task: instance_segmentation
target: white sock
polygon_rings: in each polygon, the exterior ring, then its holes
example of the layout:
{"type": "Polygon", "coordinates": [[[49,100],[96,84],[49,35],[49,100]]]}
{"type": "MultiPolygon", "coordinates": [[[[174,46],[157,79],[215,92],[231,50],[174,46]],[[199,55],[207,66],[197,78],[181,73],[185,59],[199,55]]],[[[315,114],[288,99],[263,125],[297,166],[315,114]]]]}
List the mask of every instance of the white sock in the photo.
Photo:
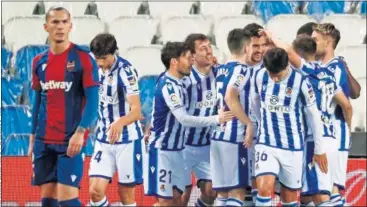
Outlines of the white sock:
{"type": "Polygon", "coordinates": [[[324,207],[333,206],[333,204],[329,201],[325,201],[327,202],[323,202],[316,206],[320,207],[324,207]]]}
{"type": "Polygon", "coordinates": [[[263,197],[259,195],[257,195],[256,202],[256,206],[271,206],[271,197],[263,197]]]}
{"type": "Polygon", "coordinates": [[[297,205],[297,201],[292,202],[286,203],[281,202],[282,206],[287,207],[296,207],[297,205]]]}
{"type": "Polygon", "coordinates": [[[133,202],[135,203],[124,205],[121,206],[136,206],[136,202],[133,202]]]}
{"type": "Polygon", "coordinates": [[[243,202],[242,201],[232,197],[230,198],[228,198],[226,202],[226,206],[243,206],[243,202]]]}
{"type": "Polygon", "coordinates": [[[227,198],[223,198],[217,197],[215,201],[215,206],[225,206],[226,204],[227,198]]]}
{"type": "Polygon", "coordinates": [[[109,203],[106,196],[102,199],[102,200],[97,202],[93,202],[91,199],[90,204],[90,205],[94,207],[104,207],[109,205],[109,203]]]}

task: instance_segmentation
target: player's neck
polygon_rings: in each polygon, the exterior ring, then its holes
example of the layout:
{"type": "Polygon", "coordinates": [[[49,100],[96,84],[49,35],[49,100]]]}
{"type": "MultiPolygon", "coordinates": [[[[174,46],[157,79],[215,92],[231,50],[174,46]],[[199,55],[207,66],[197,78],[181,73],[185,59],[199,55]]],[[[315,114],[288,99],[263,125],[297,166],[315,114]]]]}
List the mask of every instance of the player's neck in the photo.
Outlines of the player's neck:
{"type": "Polygon", "coordinates": [[[67,50],[70,46],[71,42],[67,40],[68,41],[61,42],[63,43],[50,42],[50,49],[52,53],[56,55],[59,54],[60,54],[67,50]]]}
{"type": "Polygon", "coordinates": [[[327,64],[331,59],[335,57],[334,51],[330,51],[330,52],[325,53],[325,55],[321,57],[321,61],[323,64],[327,64]]]}
{"type": "Polygon", "coordinates": [[[207,75],[209,74],[211,69],[211,65],[205,67],[201,67],[195,64],[192,66],[197,69],[201,74],[207,75]]]}
{"type": "Polygon", "coordinates": [[[246,62],[246,56],[244,55],[240,55],[232,54],[231,59],[232,60],[236,61],[242,64],[246,64],[247,60],[246,62]]]}
{"type": "Polygon", "coordinates": [[[171,68],[168,70],[168,74],[178,79],[182,79],[184,76],[178,72],[178,71],[171,68]]]}
{"type": "Polygon", "coordinates": [[[255,62],[250,59],[246,59],[246,64],[250,66],[253,66],[259,63],[260,62],[255,62]]]}

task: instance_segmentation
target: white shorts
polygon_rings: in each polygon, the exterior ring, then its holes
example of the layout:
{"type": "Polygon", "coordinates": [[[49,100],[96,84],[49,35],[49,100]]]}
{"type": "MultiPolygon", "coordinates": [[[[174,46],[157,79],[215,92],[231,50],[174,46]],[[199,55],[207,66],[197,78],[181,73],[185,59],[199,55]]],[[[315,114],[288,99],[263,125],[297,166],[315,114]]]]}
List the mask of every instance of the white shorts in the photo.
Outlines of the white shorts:
{"type": "Polygon", "coordinates": [[[251,146],[248,150],[248,156],[250,164],[250,176],[251,174],[250,179],[250,183],[252,182],[251,180],[254,179],[255,179],[255,147],[257,140],[254,139],[251,146]]]}
{"type": "Polygon", "coordinates": [[[333,184],[332,176],[335,172],[333,169],[336,158],[338,144],[337,140],[330,138],[323,138],[324,142],[324,146],[327,146],[327,150],[326,152],[328,163],[328,172],[326,173],[321,172],[319,165],[317,164],[312,165],[312,159],[314,155],[314,141],[306,141],[304,151],[304,160],[303,169],[302,182],[303,186],[301,195],[305,196],[309,196],[317,194],[326,194],[331,195],[333,184]]]}
{"type": "Polygon", "coordinates": [[[208,146],[195,147],[197,146],[185,146],[185,148],[183,151],[183,156],[185,163],[185,171],[184,180],[185,186],[188,186],[192,185],[191,173],[193,172],[195,175],[197,182],[204,181],[211,182],[210,167],[210,145],[206,145],[208,146]]]}
{"type": "Polygon", "coordinates": [[[249,183],[250,177],[251,179],[250,165],[248,157],[248,149],[243,147],[242,143],[228,143],[230,142],[212,140],[210,150],[210,166],[212,178],[213,190],[220,191],[227,191],[240,188],[245,188],[252,185],[249,183]]]}
{"type": "Polygon", "coordinates": [[[175,189],[182,194],[185,187],[185,183],[183,182],[184,172],[184,168],[183,163],[184,163],[182,150],[180,151],[166,151],[155,148],[150,148],[148,154],[148,159],[144,168],[144,190],[146,195],[159,197],[167,199],[173,199],[173,189],[175,189]]]}
{"type": "Polygon", "coordinates": [[[268,146],[261,144],[255,144],[255,173],[256,177],[264,175],[273,175],[278,178],[280,183],[285,187],[294,190],[301,189],[302,185],[301,181],[302,177],[303,151],[293,151],[280,149],[268,146]]]}
{"type": "Polygon", "coordinates": [[[333,171],[332,178],[334,185],[338,187],[340,190],[344,190],[346,181],[347,169],[348,158],[349,152],[347,151],[337,151],[336,154],[335,162],[333,167],[333,171]]]}
{"type": "Polygon", "coordinates": [[[134,185],[143,183],[143,169],[142,165],[143,161],[142,148],[142,140],[136,140],[130,143],[124,144],[119,144],[113,145],[100,142],[96,139],[93,156],[91,158],[90,162],[89,177],[99,177],[111,180],[116,171],[118,172],[118,183],[121,185],[135,186],[134,185]]]}

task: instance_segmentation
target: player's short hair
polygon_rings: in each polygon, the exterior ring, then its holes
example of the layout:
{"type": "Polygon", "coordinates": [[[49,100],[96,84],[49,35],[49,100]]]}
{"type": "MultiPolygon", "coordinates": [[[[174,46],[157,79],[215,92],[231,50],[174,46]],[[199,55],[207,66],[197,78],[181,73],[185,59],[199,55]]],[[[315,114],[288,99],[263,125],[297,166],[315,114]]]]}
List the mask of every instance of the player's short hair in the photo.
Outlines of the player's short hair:
{"type": "Polygon", "coordinates": [[[67,15],[68,13],[69,18],[71,18],[71,15],[69,11],[65,8],[61,6],[55,6],[51,7],[47,12],[46,11],[45,18],[46,23],[50,15],[51,11],[66,11],[67,15]]]}
{"type": "Polygon", "coordinates": [[[339,42],[341,37],[340,35],[340,31],[331,23],[325,23],[321,24],[318,24],[314,29],[314,31],[322,34],[325,35],[332,37],[334,39],[334,43],[333,48],[335,49],[337,47],[338,43],[339,42]]]}
{"type": "Polygon", "coordinates": [[[243,29],[250,38],[254,37],[258,37],[258,38],[262,36],[259,33],[260,29],[265,29],[262,26],[256,23],[249,23],[251,24],[247,24],[243,29]]]}
{"type": "Polygon", "coordinates": [[[232,29],[228,34],[227,40],[227,44],[229,49],[232,54],[241,54],[243,51],[244,45],[247,38],[244,30],[239,28],[234,28],[236,29],[232,29]]]}
{"type": "Polygon", "coordinates": [[[198,41],[203,41],[208,40],[208,37],[206,35],[199,33],[191,33],[193,34],[189,34],[186,38],[184,42],[185,42],[185,43],[189,48],[192,54],[196,53],[195,52],[195,42],[198,41]]]}
{"type": "Polygon", "coordinates": [[[312,36],[312,33],[314,29],[317,25],[317,23],[313,22],[309,22],[305,24],[300,27],[297,32],[297,36],[300,35],[304,34],[310,36],[312,36]]]}
{"type": "Polygon", "coordinates": [[[93,53],[95,57],[103,57],[107,55],[114,55],[116,51],[117,49],[118,51],[117,42],[114,36],[115,35],[113,35],[109,33],[101,33],[94,37],[90,44],[90,49],[92,53],[93,53]]]}
{"type": "Polygon", "coordinates": [[[287,53],[284,49],[280,48],[272,48],[265,53],[263,61],[264,63],[264,65],[267,70],[268,71],[274,74],[277,74],[282,71],[285,70],[288,64],[288,57],[287,53]]]}
{"type": "Polygon", "coordinates": [[[314,41],[312,37],[305,34],[301,34],[292,42],[293,47],[298,54],[303,57],[313,55],[315,54],[317,49],[317,45],[315,41],[314,41]]]}
{"type": "Polygon", "coordinates": [[[161,51],[161,60],[164,65],[166,68],[167,71],[170,67],[170,63],[173,58],[177,59],[183,55],[187,53],[186,52],[190,51],[190,49],[187,44],[186,44],[183,42],[167,42],[164,46],[161,51]]]}

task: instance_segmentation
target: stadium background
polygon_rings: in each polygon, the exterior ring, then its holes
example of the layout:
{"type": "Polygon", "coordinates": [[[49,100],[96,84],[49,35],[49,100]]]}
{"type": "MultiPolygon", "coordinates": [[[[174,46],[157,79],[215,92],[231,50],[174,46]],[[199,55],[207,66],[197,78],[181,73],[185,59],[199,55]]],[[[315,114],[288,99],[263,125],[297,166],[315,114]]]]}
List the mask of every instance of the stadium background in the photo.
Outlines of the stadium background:
{"type": "MultiPolygon", "coordinates": [[[[120,55],[126,58],[137,68],[140,77],[139,81],[143,111],[145,118],[143,125],[149,122],[156,76],[165,69],[160,60],[160,49],[166,41],[182,41],[190,33],[202,33],[209,36],[213,44],[214,54],[222,64],[230,57],[226,44],[226,39],[229,29],[243,27],[249,23],[256,22],[271,30],[274,34],[290,43],[295,38],[298,27],[309,21],[334,23],[341,32],[341,40],[336,50],[336,55],[341,55],[345,57],[353,75],[357,78],[362,88],[361,97],[351,101],[354,107],[353,126],[353,140],[361,136],[366,137],[366,46],[363,42],[366,34],[366,1],[290,2],[283,1],[271,2],[260,1],[214,2],[201,1],[165,2],[138,1],[134,2],[40,2],[2,2],[2,8],[1,89],[1,121],[2,189],[1,198],[2,206],[33,206],[39,202],[39,189],[30,185],[32,174],[31,163],[26,156],[30,129],[30,110],[33,90],[30,90],[31,62],[34,56],[47,48],[47,33],[43,30],[44,14],[51,6],[62,5],[71,12],[73,27],[70,37],[71,41],[87,47],[94,36],[101,32],[107,31],[115,35],[118,43],[120,55]]],[[[366,206],[366,161],[364,152],[364,158],[351,158],[348,165],[348,176],[346,196],[348,205],[366,206]]],[[[81,189],[81,198],[84,203],[89,202],[87,177],[89,158],[86,158],[84,176],[81,189]]],[[[142,186],[137,191],[137,205],[151,205],[154,201],[153,197],[143,197],[142,186]]],[[[114,206],[118,200],[116,183],[110,185],[107,196],[114,206]]],[[[92,133],[87,143],[87,154],[92,155],[94,138],[92,133]]],[[[195,201],[200,192],[195,187],[190,201],[195,201]]],[[[272,204],[278,204],[279,199],[275,197],[272,204]]]]}

